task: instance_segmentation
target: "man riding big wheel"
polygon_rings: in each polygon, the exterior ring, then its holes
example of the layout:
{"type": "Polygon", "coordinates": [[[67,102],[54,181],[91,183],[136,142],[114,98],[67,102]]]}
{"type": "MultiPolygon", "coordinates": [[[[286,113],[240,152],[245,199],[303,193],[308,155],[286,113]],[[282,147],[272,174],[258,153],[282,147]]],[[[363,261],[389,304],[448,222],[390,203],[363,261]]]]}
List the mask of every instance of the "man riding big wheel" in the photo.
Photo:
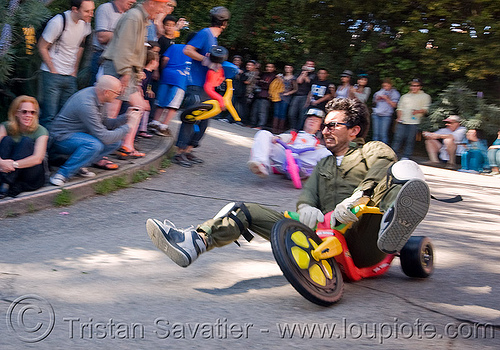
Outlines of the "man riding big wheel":
{"type": "MultiPolygon", "coordinates": [[[[390,147],[379,141],[363,142],[369,127],[369,113],[366,105],[356,99],[334,99],[326,105],[327,114],[322,130],[326,146],[333,154],[320,160],[304,187],[297,203],[297,209],[301,222],[312,228],[319,222],[323,222],[325,213],[333,211],[331,227],[344,223],[353,223],[352,227],[344,234],[356,267],[370,266],[380,261],[388,254],[399,252],[427,213],[430,201],[430,193],[422,172],[417,164],[409,160],[397,162],[396,156],[390,147]],[[349,209],[360,203],[378,207],[385,215],[363,215],[358,219],[349,209]]],[[[284,218],[283,214],[254,203],[230,203],[220,210],[216,216],[194,228],[178,229],[168,220],[147,219],[147,231],[154,244],[180,266],[187,267],[203,252],[232,243],[242,235],[249,241],[252,237],[251,231],[269,240],[272,227],[275,223],[284,218]]]]}

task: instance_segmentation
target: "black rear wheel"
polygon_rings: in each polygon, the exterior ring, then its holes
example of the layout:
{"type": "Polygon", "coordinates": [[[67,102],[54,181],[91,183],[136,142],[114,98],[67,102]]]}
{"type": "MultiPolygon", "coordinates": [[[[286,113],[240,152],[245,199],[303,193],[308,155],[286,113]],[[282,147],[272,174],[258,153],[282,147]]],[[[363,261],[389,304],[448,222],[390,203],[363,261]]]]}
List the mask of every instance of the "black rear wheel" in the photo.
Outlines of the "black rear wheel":
{"type": "Polygon", "coordinates": [[[285,277],[300,294],[311,302],[323,306],[329,306],[340,300],[343,294],[344,284],[340,269],[334,258],[319,260],[314,259],[311,253],[322,241],[309,227],[295,220],[289,219],[283,219],[274,225],[271,234],[271,242],[273,254],[285,277]]]}
{"type": "Polygon", "coordinates": [[[400,260],[402,269],[405,274],[410,277],[421,278],[427,278],[434,272],[434,250],[430,238],[423,236],[412,236],[405,245],[400,252],[400,260]]]}
{"type": "Polygon", "coordinates": [[[213,106],[212,105],[204,104],[200,104],[185,109],[182,113],[180,117],[181,121],[187,123],[194,123],[198,120],[199,120],[200,115],[201,115],[207,112],[213,108],[213,106]]]}

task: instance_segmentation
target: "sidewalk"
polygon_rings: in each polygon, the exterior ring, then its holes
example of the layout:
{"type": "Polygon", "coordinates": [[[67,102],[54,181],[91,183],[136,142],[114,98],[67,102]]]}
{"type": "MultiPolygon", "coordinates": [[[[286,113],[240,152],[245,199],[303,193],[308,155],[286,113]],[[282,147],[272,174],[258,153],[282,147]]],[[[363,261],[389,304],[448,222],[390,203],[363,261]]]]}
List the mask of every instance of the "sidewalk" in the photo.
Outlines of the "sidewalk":
{"type": "Polygon", "coordinates": [[[117,179],[117,183],[122,184],[131,183],[134,179],[134,175],[139,174],[140,171],[149,171],[159,169],[164,157],[173,145],[175,140],[171,137],[154,136],[150,139],[138,138],[135,144],[137,149],[147,154],[143,158],[123,160],[119,160],[113,154],[108,157],[119,165],[118,170],[106,170],[89,167],[91,171],[96,173],[96,177],[86,179],[78,176],[71,178],[69,182],[62,187],[58,187],[48,184],[37,191],[29,192],[24,192],[15,198],[7,197],[0,200],[0,218],[10,217],[36,211],[56,205],[56,202],[59,195],[59,201],[66,200],[73,202],[101,193],[105,181],[112,182],[111,179],[117,179]]]}

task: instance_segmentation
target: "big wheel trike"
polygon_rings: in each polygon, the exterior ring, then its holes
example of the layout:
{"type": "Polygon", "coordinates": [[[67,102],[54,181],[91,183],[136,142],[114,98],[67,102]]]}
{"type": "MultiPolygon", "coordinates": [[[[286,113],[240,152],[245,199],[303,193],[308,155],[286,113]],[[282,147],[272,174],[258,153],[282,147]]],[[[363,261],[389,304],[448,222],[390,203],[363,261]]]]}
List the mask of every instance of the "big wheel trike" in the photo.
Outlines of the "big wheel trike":
{"type": "Polygon", "coordinates": [[[181,121],[188,123],[196,123],[200,121],[214,117],[222,112],[222,105],[229,112],[235,121],[242,121],[232,103],[233,90],[232,79],[239,71],[238,67],[231,63],[226,61],[228,54],[228,50],[221,46],[215,46],[211,48],[209,58],[214,63],[220,64],[221,68],[217,72],[209,69],[207,73],[204,89],[208,96],[212,98],[185,109],[180,117],[181,121]],[[219,95],[214,89],[224,81],[226,82],[226,89],[223,96],[219,95]]]}
{"type": "MultiPolygon", "coordinates": [[[[384,274],[388,270],[393,259],[399,256],[403,272],[410,277],[425,278],[432,274],[434,267],[434,252],[432,244],[429,238],[422,236],[412,236],[399,253],[386,255],[380,262],[368,267],[358,268],[354,263],[344,236],[350,225],[341,224],[332,229],[330,225],[331,212],[326,214],[324,222],[318,224],[315,231],[298,221],[298,213],[285,212],[286,218],[275,224],[271,233],[271,242],[273,254],[285,277],[300,294],[310,301],[319,305],[328,306],[333,304],[340,300],[343,294],[344,286],[343,278],[353,281],[384,274]]],[[[364,214],[383,215],[378,208],[359,205],[351,210],[359,217],[364,214]]]]}
{"type": "Polygon", "coordinates": [[[300,159],[295,158],[294,154],[298,155],[306,152],[313,151],[317,148],[313,147],[301,148],[295,148],[278,138],[275,142],[279,144],[284,148],[286,153],[285,162],[282,167],[282,170],[278,169],[273,165],[273,172],[281,175],[283,170],[285,176],[289,177],[292,181],[296,189],[302,189],[301,175],[300,177],[301,164],[302,166],[300,159]]]}

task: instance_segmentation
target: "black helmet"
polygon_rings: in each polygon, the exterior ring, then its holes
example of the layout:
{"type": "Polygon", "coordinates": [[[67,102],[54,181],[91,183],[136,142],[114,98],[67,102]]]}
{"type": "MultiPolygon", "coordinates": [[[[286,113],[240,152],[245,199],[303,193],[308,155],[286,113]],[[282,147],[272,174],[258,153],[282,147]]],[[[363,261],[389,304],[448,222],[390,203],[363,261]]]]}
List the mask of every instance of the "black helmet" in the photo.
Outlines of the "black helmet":
{"type": "Polygon", "coordinates": [[[210,52],[210,61],[216,63],[221,63],[227,60],[228,56],[228,51],[225,47],[221,46],[212,46],[209,52],[210,52]]]}
{"type": "Polygon", "coordinates": [[[230,18],[230,11],[226,8],[222,6],[219,6],[212,8],[210,11],[211,18],[221,22],[226,21],[228,21],[230,18]]]}

